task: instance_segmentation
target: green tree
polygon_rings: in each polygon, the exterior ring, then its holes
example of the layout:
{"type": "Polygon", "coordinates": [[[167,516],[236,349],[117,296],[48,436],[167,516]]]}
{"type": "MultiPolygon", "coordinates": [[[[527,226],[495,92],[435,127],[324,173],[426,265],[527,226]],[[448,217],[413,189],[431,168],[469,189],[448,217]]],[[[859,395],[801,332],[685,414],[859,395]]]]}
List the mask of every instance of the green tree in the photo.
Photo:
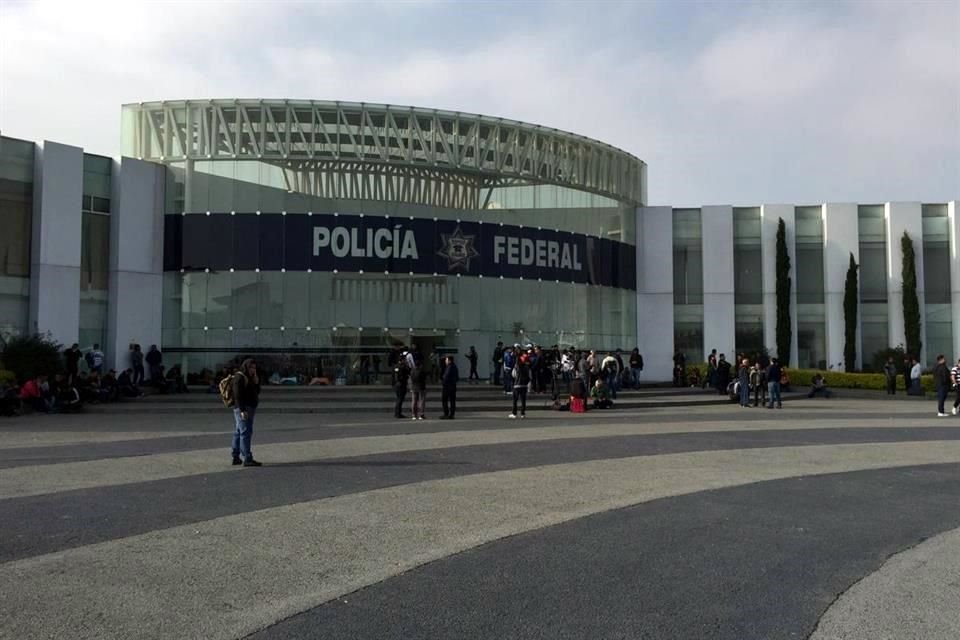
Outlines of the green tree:
{"type": "Polygon", "coordinates": [[[844,301],[845,336],[844,345],[844,362],[845,370],[849,372],[854,371],[856,367],[856,341],[858,306],[858,266],[851,252],[845,285],[844,301]]]}
{"type": "Polygon", "coordinates": [[[791,264],[787,248],[785,226],[784,220],[779,218],[776,240],[776,339],[777,354],[783,366],[789,366],[792,336],[792,328],[790,308],[790,300],[792,281],[790,277],[791,264]]]}
{"type": "Polygon", "coordinates": [[[31,378],[41,375],[53,376],[63,370],[61,351],[63,347],[48,335],[38,335],[12,337],[5,342],[0,359],[4,368],[14,372],[18,380],[22,383],[31,378]]]}
{"type": "Polygon", "coordinates": [[[916,259],[913,242],[908,233],[904,232],[901,240],[902,254],[902,300],[905,334],[906,353],[919,359],[922,348],[919,302],[917,292],[916,259]]]}

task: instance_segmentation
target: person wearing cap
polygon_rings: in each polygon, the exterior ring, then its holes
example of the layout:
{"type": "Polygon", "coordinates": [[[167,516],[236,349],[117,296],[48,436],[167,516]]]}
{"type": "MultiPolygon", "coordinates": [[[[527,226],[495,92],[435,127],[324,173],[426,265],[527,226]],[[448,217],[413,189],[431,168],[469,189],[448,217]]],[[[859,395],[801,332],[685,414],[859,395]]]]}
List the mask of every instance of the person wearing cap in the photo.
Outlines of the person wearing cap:
{"type": "Polygon", "coordinates": [[[258,467],[262,464],[255,460],[252,453],[251,443],[254,421],[260,390],[260,386],[255,360],[247,358],[243,361],[238,371],[234,374],[232,383],[233,387],[235,429],[232,445],[232,464],[247,467],[258,467]]]}

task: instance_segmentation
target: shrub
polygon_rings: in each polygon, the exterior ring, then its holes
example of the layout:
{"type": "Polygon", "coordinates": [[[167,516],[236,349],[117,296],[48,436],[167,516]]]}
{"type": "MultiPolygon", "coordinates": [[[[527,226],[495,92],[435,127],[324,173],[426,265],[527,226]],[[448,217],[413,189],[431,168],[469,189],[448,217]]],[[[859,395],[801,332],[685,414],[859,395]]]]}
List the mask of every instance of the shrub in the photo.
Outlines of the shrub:
{"type": "Polygon", "coordinates": [[[790,301],[792,281],[789,275],[791,266],[786,241],[784,220],[780,217],[776,237],[776,338],[777,352],[780,360],[786,367],[789,363],[792,337],[792,328],[790,308],[790,301]]]}
{"type": "Polygon", "coordinates": [[[7,385],[17,384],[16,375],[11,371],[4,369],[0,369],[0,384],[9,384],[7,385]]]}
{"type": "Polygon", "coordinates": [[[48,335],[37,334],[29,336],[19,336],[11,338],[7,341],[0,356],[5,369],[12,371],[21,383],[38,375],[45,375],[52,376],[62,371],[63,367],[61,354],[62,346],[48,335]]]}
{"type": "MultiPolygon", "coordinates": [[[[818,373],[822,375],[828,387],[839,389],[860,389],[886,391],[886,379],[883,373],[858,373],[823,371],[812,369],[788,369],[788,374],[792,386],[798,389],[811,387],[813,377],[818,373]]],[[[920,378],[923,391],[931,392],[935,390],[935,382],[932,375],[925,375],[920,378]]],[[[898,378],[898,383],[902,382],[898,378]]],[[[898,389],[903,387],[898,385],[898,389]]]]}
{"type": "Polygon", "coordinates": [[[877,372],[882,373],[887,360],[891,357],[893,358],[898,374],[902,374],[904,370],[904,362],[907,356],[905,349],[901,345],[894,348],[890,347],[876,351],[872,356],[870,366],[872,372],[877,372]]]}
{"type": "Polygon", "coordinates": [[[902,287],[903,291],[902,304],[904,320],[906,349],[912,356],[920,358],[922,349],[921,334],[921,318],[917,290],[916,262],[914,244],[906,230],[901,238],[902,260],[902,287]]]}
{"type": "Polygon", "coordinates": [[[844,318],[845,322],[844,343],[844,366],[847,371],[854,371],[856,367],[856,341],[858,306],[858,266],[851,252],[845,284],[844,299],[844,318]]]}

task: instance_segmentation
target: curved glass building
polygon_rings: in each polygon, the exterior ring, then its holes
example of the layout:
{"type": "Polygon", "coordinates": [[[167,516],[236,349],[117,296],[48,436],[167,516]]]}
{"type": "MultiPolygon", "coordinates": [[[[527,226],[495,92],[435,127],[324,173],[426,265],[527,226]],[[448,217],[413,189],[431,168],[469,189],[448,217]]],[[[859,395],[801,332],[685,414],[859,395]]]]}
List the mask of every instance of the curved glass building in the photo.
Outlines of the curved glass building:
{"type": "Polygon", "coordinates": [[[191,370],[215,366],[241,352],[323,357],[325,368],[354,363],[358,354],[382,355],[391,345],[415,342],[427,352],[476,348],[486,361],[497,341],[569,345],[606,349],[636,346],[636,209],[645,202],[645,164],[632,155],[598,141],[540,126],[485,116],[390,105],[282,100],[216,100],[143,103],[123,106],[124,155],[165,165],[162,345],[165,351],[185,354],[191,370]]]}

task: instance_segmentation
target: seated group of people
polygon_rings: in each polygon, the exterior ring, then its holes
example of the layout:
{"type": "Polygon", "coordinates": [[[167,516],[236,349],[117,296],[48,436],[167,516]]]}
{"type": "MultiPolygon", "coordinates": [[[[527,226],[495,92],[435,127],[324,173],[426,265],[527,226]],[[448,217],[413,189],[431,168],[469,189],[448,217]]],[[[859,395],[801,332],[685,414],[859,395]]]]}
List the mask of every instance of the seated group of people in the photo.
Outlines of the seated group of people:
{"type": "Polygon", "coordinates": [[[179,393],[186,393],[189,391],[181,369],[179,364],[167,369],[161,365],[156,368],[155,375],[152,376],[148,384],[162,394],[179,393]]]}

